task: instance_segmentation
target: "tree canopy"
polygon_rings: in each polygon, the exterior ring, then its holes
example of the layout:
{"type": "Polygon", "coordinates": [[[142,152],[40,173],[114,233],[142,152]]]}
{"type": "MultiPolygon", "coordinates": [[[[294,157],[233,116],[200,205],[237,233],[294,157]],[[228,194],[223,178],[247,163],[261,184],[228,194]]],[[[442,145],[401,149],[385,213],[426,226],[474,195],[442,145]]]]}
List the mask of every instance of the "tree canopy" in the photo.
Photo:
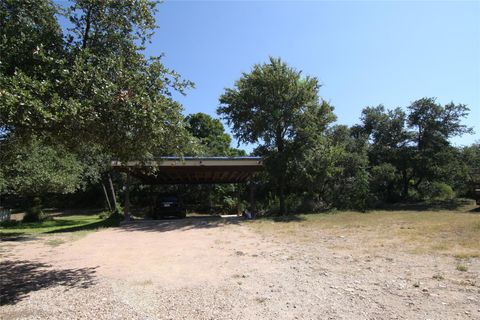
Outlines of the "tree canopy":
{"type": "Polygon", "coordinates": [[[317,79],[313,77],[303,77],[301,72],[289,66],[280,59],[270,58],[268,63],[254,65],[251,73],[244,73],[240,79],[235,82],[234,88],[227,88],[220,98],[220,107],[216,110],[232,127],[233,134],[240,142],[253,143],[259,143],[259,152],[266,157],[266,164],[276,185],[280,202],[280,209],[281,213],[286,213],[285,198],[285,190],[287,186],[287,177],[288,165],[293,158],[298,140],[311,135],[319,134],[326,129],[327,125],[335,120],[331,107],[320,99],[319,94],[320,85],[317,79]]]}
{"type": "MultiPolygon", "coordinates": [[[[0,192],[33,197],[53,193],[68,193],[83,189],[98,181],[112,159],[148,161],[156,156],[176,155],[227,156],[246,155],[244,151],[230,147],[233,141],[220,120],[203,113],[197,113],[184,117],[182,105],[174,99],[175,93],[184,94],[195,85],[163,64],[161,51],[152,57],[145,57],[145,49],[157,27],[155,19],[159,1],[87,0],[72,0],[68,6],[51,0],[1,0],[0,9],[0,192]],[[70,22],[62,28],[59,23],[59,16],[70,22]]],[[[266,170],[255,182],[258,188],[260,204],[265,210],[282,212],[343,208],[362,209],[387,202],[445,198],[470,194],[468,183],[480,168],[479,145],[460,147],[451,144],[451,138],[473,132],[463,122],[469,111],[466,105],[453,103],[441,104],[431,97],[420,98],[409,105],[390,109],[384,105],[364,107],[359,123],[350,127],[336,123],[333,106],[320,97],[320,84],[317,78],[305,75],[279,58],[270,57],[267,62],[255,65],[220,96],[217,114],[230,125],[234,138],[240,143],[256,144],[253,154],[263,156],[266,170]]],[[[246,190],[229,186],[185,188],[197,202],[218,202],[231,209],[237,206],[234,197],[246,190]]]]}
{"type": "Polygon", "coordinates": [[[195,113],[187,116],[185,120],[187,123],[187,130],[195,137],[199,140],[200,148],[197,154],[204,156],[236,156],[247,155],[243,150],[236,149],[231,147],[232,140],[229,134],[226,133],[223,125],[220,120],[216,119],[209,115],[204,113],[195,113]]]}
{"type": "Polygon", "coordinates": [[[2,52],[16,56],[21,53],[22,59],[1,58],[9,63],[3,67],[0,82],[2,90],[0,98],[1,131],[6,134],[45,136],[74,150],[76,146],[88,144],[99,146],[104,153],[119,159],[147,159],[155,153],[181,153],[190,140],[184,125],[181,105],[171,98],[172,89],[181,92],[192,86],[192,82],[181,80],[178,74],[161,64],[161,55],[147,59],[142,52],[143,44],[149,40],[155,28],[154,15],[157,2],[144,0],[128,3],[121,1],[74,1],[66,14],[74,26],[62,33],[55,16],[61,13],[59,8],[47,0],[35,1],[22,0],[18,1],[7,1],[1,8],[2,22],[2,52]],[[19,17],[27,29],[24,36],[12,41],[19,17]]]}
{"type": "Polygon", "coordinates": [[[0,143],[7,162],[2,163],[3,188],[15,192],[39,192],[43,190],[70,192],[84,184],[83,178],[99,177],[99,172],[91,172],[93,168],[104,171],[110,159],[127,160],[135,159],[146,160],[159,155],[180,155],[195,148],[194,139],[186,129],[182,106],[171,97],[174,91],[183,93],[194,84],[181,79],[180,75],[163,65],[160,52],[156,57],[145,58],[143,50],[155,30],[155,13],[158,2],[143,0],[128,2],[117,0],[106,1],[76,0],[67,8],[48,0],[5,0],[0,3],[0,143]],[[15,167],[26,171],[38,169],[45,174],[32,180],[17,171],[11,171],[15,167]],[[71,27],[62,29],[57,21],[61,14],[71,22],[71,27]],[[88,166],[77,166],[78,162],[90,161],[88,166]],[[57,176],[53,174],[53,168],[58,168],[57,176]],[[15,148],[6,148],[13,143],[17,144],[15,148]],[[31,147],[32,155],[24,154],[31,147]]]}

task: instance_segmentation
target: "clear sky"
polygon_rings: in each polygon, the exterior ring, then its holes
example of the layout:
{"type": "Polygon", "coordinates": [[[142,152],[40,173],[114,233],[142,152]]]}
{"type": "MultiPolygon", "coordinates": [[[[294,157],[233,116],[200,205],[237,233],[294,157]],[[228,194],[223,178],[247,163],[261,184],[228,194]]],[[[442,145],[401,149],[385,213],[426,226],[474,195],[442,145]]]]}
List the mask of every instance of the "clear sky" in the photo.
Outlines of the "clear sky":
{"type": "Polygon", "coordinates": [[[384,104],[387,108],[402,107],[421,97],[436,97],[442,105],[451,101],[467,104],[472,111],[465,123],[474,127],[477,134],[454,139],[455,145],[466,145],[480,139],[480,1],[466,2],[401,1],[350,2],[248,1],[167,1],[159,6],[157,17],[159,28],[146,52],[151,55],[166,53],[164,63],[196,83],[196,89],[189,91],[187,96],[177,98],[185,107],[185,113],[204,112],[215,116],[218,99],[225,87],[231,87],[243,72],[248,72],[253,64],[267,61],[269,55],[282,58],[291,65],[309,75],[318,77],[322,83],[321,96],[333,104],[339,123],[350,125],[357,123],[363,107],[384,104]]]}
{"type": "MultiPolygon", "coordinates": [[[[424,97],[436,97],[439,103],[444,104],[451,102],[467,104],[472,111],[464,123],[474,128],[476,134],[453,138],[454,145],[467,145],[480,140],[480,1],[246,1],[192,1],[166,0],[159,8],[157,16],[158,29],[146,51],[147,55],[165,54],[164,64],[196,84],[196,88],[187,92],[187,96],[176,95],[175,98],[183,104],[185,115],[202,111],[216,117],[219,96],[239,78],[242,72],[249,72],[253,64],[266,62],[269,56],[279,57],[305,74],[319,78],[323,86],[320,91],[321,97],[334,105],[339,124],[353,125],[358,122],[363,107],[384,104],[387,108],[406,107],[414,100],[424,97]]],[[[67,0],[55,0],[59,4],[68,5],[67,0]]],[[[242,145],[245,150],[251,151],[254,147],[242,145]]],[[[64,27],[67,23],[63,18],[61,22],[64,27]]]]}

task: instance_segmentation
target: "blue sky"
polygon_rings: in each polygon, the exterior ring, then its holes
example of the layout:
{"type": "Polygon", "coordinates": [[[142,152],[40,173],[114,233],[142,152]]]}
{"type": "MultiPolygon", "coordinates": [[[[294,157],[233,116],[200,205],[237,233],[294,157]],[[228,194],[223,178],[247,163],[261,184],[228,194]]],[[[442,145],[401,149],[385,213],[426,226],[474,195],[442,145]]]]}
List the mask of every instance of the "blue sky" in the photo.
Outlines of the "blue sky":
{"type": "MultiPolygon", "coordinates": [[[[218,99],[226,87],[231,87],[243,72],[249,72],[253,64],[266,62],[269,56],[279,57],[305,74],[319,78],[323,86],[320,91],[321,97],[334,105],[339,124],[353,125],[358,122],[363,107],[384,104],[387,108],[406,107],[414,100],[424,97],[436,97],[439,103],[444,104],[451,102],[467,104],[472,111],[464,123],[474,128],[475,134],[452,139],[454,145],[467,145],[480,140],[480,1],[245,1],[166,1],[158,7],[157,17],[158,29],[146,51],[147,56],[165,54],[164,64],[196,84],[196,88],[187,92],[187,96],[176,95],[175,98],[183,104],[185,115],[201,111],[217,117],[218,99]]],[[[252,151],[253,145],[242,145],[245,150],[252,151]]],[[[66,0],[56,0],[63,5],[69,5],[66,0]]],[[[62,18],[62,26],[67,24],[62,18]]]]}
{"type": "MultiPolygon", "coordinates": [[[[280,57],[306,74],[318,77],[322,83],[321,96],[333,104],[339,123],[350,125],[357,123],[363,107],[383,104],[390,108],[406,106],[412,101],[425,96],[438,98],[438,102],[444,104],[451,101],[467,104],[472,111],[465,123],[474,127],[477,134],[454,139],[455,145],[466,145],[480,139],[480,2],[415,2],[411,1],[341,2],[313,1],[309,2],[255,1],[232,2],[228,1],[167,1],[160,5],[157,16],[159,28],[147,50],[148,55],[166,54],[165,64],[196,83],[196,89],[189,91],[187,97],[177,97],[185,109],[185,113],[204,112],[215,116],[218,100],[225,87],[231,87],[243,72],[248,72],[253,64],[267,61],[269,55],[280,57]]],[[[251,145],[244,148],[251,151],[251,145]]]]}

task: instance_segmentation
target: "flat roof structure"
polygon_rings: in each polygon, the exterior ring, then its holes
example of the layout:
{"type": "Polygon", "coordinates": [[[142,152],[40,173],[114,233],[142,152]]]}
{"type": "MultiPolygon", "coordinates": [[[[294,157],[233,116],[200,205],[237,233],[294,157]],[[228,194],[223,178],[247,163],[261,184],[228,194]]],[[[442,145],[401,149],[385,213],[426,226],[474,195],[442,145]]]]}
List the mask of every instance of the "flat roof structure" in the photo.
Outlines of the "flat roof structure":
{"type": "Polygon", "coordinates": [[[133,176],[148,184],[202,184],[225,183],[243,183],[248,182],[253,175],[258,172],[263,170],[262,157],[161,157],[151,161],[142,162],[138,161],[130,161],[123,163],[119,161],[113,161],[112,166],[115,170],[127,172],[133,176]]]}

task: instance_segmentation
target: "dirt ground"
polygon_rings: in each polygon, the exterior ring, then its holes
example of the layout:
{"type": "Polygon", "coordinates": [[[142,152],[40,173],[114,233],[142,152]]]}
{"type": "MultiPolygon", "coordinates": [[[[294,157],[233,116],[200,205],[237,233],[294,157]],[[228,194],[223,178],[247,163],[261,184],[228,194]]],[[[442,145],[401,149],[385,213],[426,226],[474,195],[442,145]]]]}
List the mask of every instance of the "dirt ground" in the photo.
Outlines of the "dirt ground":
{"type": "Polygon", "coordinates": [[[450,255],[413,253],[397,248],[379,246],[373,251],[359,249],[362,245],[356,235],[345,232],[341,234],[324,230],[315,234],[312,241],[300,241],[296,235],[287,237],[261,231],[255,224],[232,217],[227,219],[190,218],[182,221],[138,222],[87,234],[71,242],[68,234],[1,242],[1,295],[0,318],[5,319],[464,319],[480,319],[480,259],[476,256],[461,262],[464,269],[460,270],[458,259],[450,255]]]}

